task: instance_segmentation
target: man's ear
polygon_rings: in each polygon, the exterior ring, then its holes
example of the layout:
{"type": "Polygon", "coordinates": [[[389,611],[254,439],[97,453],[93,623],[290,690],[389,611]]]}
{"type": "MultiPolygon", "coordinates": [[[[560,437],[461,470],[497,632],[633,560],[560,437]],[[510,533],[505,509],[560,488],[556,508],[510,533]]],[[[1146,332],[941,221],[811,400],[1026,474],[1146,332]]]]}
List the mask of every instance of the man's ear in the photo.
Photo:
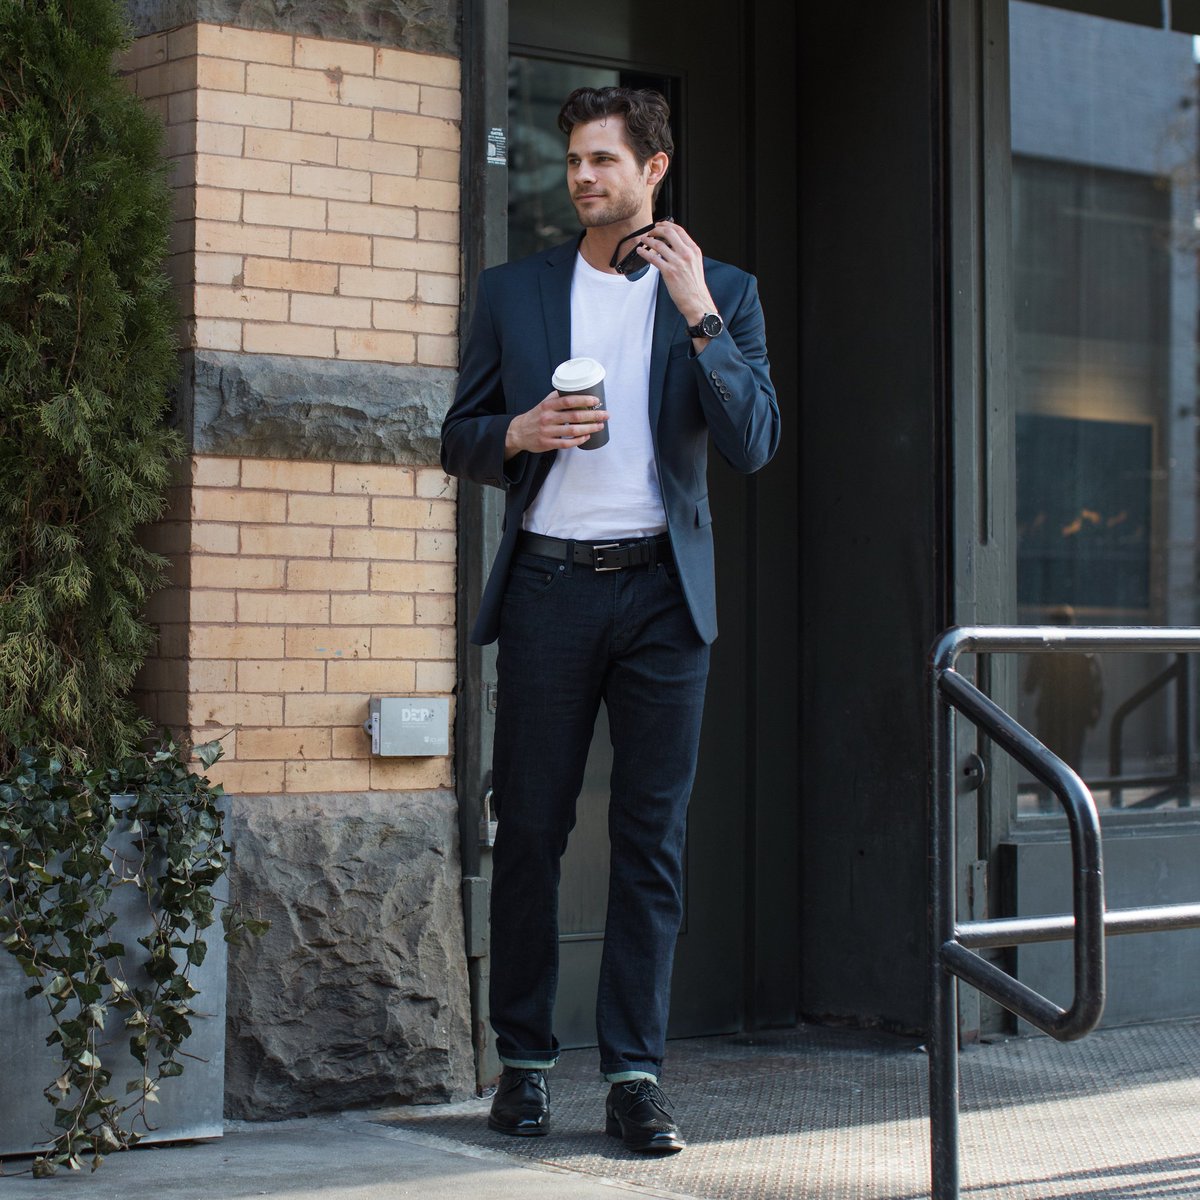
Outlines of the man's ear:
{"type": "Polygon", "coordinates": [[[649,157],[646,163],[647,173],[647,184],[651,186],[657,185],[667,173],[670,163],[670,158],[665,152],[661,151],[649,157]]]}

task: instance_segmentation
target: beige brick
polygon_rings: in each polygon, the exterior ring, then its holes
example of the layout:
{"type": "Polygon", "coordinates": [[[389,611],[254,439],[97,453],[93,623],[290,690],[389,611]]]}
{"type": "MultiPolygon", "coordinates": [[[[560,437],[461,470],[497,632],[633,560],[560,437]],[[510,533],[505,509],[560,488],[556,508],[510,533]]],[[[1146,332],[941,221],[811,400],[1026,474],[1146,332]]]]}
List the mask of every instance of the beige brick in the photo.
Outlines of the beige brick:
{"type": "Polygon", "coordinates": [[[454,562],[456,558],[456,536],[452,533],[440,531],[424,531],[416,533],[416,560],[424,562],[454,562]]]}
{"type": "Polygon", "coordinates": [[[243,349],[250,353],[291,355],[301,357],[333,358],[335,353],[334,330],[291,324],[265,324],[247,323],[243,328],[243,349]]]}
{"type": "Polygon", "coordinates": [[[416,534],[409,530],[383,529],[335,529],[333,533],[333,558],[413,560],[416,534]]]}
{"type": "Polygon", "coordinates": [[[198,126],[195,122],[187,122],[166,127],[164,149],[167,157],[173,158],[196,153],[198,149],[196,142],[198,126]]]}
{"type": "Polygon", "coordinates": [[[418,236],[421,241],[451,242],[457,245],[459,241],[459,216],[457,212],[446,212],[438,210],[424,210],[419,213],[418,236]]]}
{"type": "Polygon", "coordinates": [[[418,339],[417,362],[423,365],[449,367],[458,366],[458,343],[456,337],[431,334],[419,334],[418,339]]]}
{"type": "Polygon", "coordinates": [[[233,622],[236,618],[236,610],[235,593],[231,591],[212,591],[198,589],[190,591],[190,619],[195,622],[233,622]]]}
{"type": "Polygon", "coordinates": [[[200,185],[236,190],[287,193],[290,189],[290,179],[291,167],[287,164],[214,155],[201,155],[197,171],[197,180],[200,185]]]}
{"type": "Polygon", "coordinates": [[[245,62],[204,56],[196,61],[195,72],[195,82],[198,87],[216,90],[240,92],[246,91],[247,70],[245,62]]]}
{"type": "Polygon", "coordinates": [[[284,724],[289,727],[308,726],[327,727],[344,726],[365,720],[370,693],[350,694],[329,695],[307,694],[284,696],[284,724]]]}
{"type": "Polygon", "coordinates": [[[244,277],[245,286],[252,287],[331,294],[338,290],[338,267],[333,264],[296,262],[275,259],[250,257],[245,260],[244,277]]]}
{"type": "Polygon", "coordinates": [[[292,124],[292,101],[258,95],[204,90],[196,93],[195,115],[197,120],[247,126],[282,129],[288,129],[292,124]]]}
{"type": "Polygon", "coordinates": [[[456,635],[453,627],[411,625],[407,626],[386,626],[372,629],[372,660],[389,659],[417,660],[426,659],[453,659],[456,653],[456,635]]]}
{"type": "Polygon", "coordinates": [[[242,326],[239,321],[202,318],[196,320],[193,325],[190,343],[195,348],[238,351],[242,348],[242,326]]]}
{"type": "Polygon", "coordinates": [[[338,138],[337,165],[353,169],[388,174],[415,176],[418,170],[418,150],[414,147],[399,146],[392,143],[380,143],[355,139],[338,138]]]}
{"type": "Polygon", "coordinates": [[[309,325],[322,325],[334,327],[370,327],[372,300],[337,296],[325,296],[293,294],[291,305],[291,320],[309,325]]]}
{"type": "Polygon", "coordinates": [[[428,243],[410,239],[399,239],[374,237],[372,265],[378,267],[421,270],[446,274],[455,274],[459,267],[459,246],[440,243],[428,243]]]}
{"type": "Polygon", "coordinates": [[[461,75],[459,60],[455,57],[447,57],[387,48],[380,48],[375,50],[375,76],[383,78],[390,78],[450,87],[459,87],[461,75]]]}
{"type": "Polygon", "coordinates": [[[285,763],[285,789],[288,793],[364,791],[370,787],[370,765],[369,761],[343,760],[331,760],[326,762],[294,761],[285,763]]]}
{"type": "Polygon", "coordinates": [[[323,71],[261,64],[250,64],[246,70],[246,91],[254,95],[332,103],[337,103],[339,96],[338,79],[323,71]]]}
{"type": "Polygon", "coordinates": [[[369,201],[371,197],[371,177],[369,173],[334,167],[297,165],[292,168],[292,190],[294,194],[354,201],[369,201]]]}
{"type": "Polygon", "coordinates": [[[326,224],[326,202],[322,199],[296,195],[288,196],[247,192],[244,198],[242,219],[249,224],[274,225],[286,225],[293,228],[324,229],[326,224]]]}
{"type": "Polygon", "coordinates": [[[460,206],[460,187],[454,182],[431,179],[415,179],[404,176],[377,174],[372,177],[372,199],[375,203],[450,211],[457,211],[460,206]]]}
{"type": "Polygon", "coordinates": [[[423,692],[452,692],[457,683],[457,673],[456,664],[451,661],[424,661],[416,664],[416,689],[423,692]]]}
{"type": "Polygon", "coordinates": [[[242,693],[275,693],[320,692],[325,689],[325,675],[326,665],[322,662],[311,662],[299,660],[286,660],[277,662],[245,660],[237,663],[237,690],[242,693]]]}
{"type": "Polygon", "coordinates": [[[430,498],[406,499],[393,499],[380,497],[372,500],[371,524],[393,528],[454,530],[456,524],[456,507],[454,503],[430,498]]]}
{"type": "Polygon", "coordinates": [[[192,186],[197,182],[196,176],[198,156],[194,154],[188,154],[171,159],[166,163],[169,186],[176,190],[192,186]]]}
{"type": "Polygon", "coordinates": [[[415,605],[413,596],[382,593],[338,594],[331,597],[330,619],[349,624],[374,625],[399,624],[413,624],[415,605]]]}
{"type": "Polygon", "coordinates": [[[418,496],[436,499],[448,499],[453,500],[457,494],[457,482],[455,478],[447,475],[438,468],[422,468],[417,471],[415,481],[415,491],[418,496]]]}
{"type": "Polygon", "coordinates": [[[226,727],[243,725],[260,726],[281,725],[283,717],[283,700],[281,696],[232,693],[204,693],[194,692],[189,696],[188,709],[189,723],[196,726],[216,725],[226,727]]]}
{"type": "Polygon", "coordinates": [[[179,124],[192,123],[198,120],[199,109],[198,100],[199,93],[195,91],[188,91],[145,101],[148,108],[156,112],[168,124],[179,124]]]}
{"type": "Polygon", "coordinates": [[[245,522],[281,522],[286,520],[286,497],[268,492],[242,489],[197,487],[192,493],[192,514],[198,520],[245,522]]]}
{"type": "Polygon", "coordinates": [[[211,122],[195,125],[195,149],[202,154],[212,154],[230,157],[241,157],[244,141],[249,132],[239,125],[227,125],[211,122]]]}
{"type": "Polygon", "coordinates": [[[188,646],[192,658],[248,659],[271,659],[283,657],[285,644],[284,627],[259,625],[241,626],[199,625],[191,627],[188,646]]]}
{"type": "Polygon", "coordinates": [[[344,359],[396,363],[409,363],[413,361],[416,351],[415,337],[408,333],[398,333],[337,330],[336,335],[337,357],[344,359]]]}
{"type": "Polygon", "coordinates": [[[138,71],[135,78],[138,97],[146,98],[185,92],[194,88],[197,82],[197,64],[195,59],[183,59],[158,64],[138,71]]]}
{"type": "Polygon", "coordinates": [[[341,263],[364,266],[371,263],[371,238],[362,235],[343,233],[326,233],[303,231],[296,231],[292,237],[292,257],[300,260],[341,263]]]}
{"type": "Polygon", "coordinates": [[[190,550],[198,553],[221,554],[237,554],[239,546],[239,526],[232,524],[217,524],[205,522],[194,522],[191,527],[190,550]]]}
{"type": "MultiPolygon", "coordinates": [[[[421,104],[422,90],[418,84],[391,80],[358,76],[347,76],[342,82],[340,95],[343,104],[380,110],[418,113],[421,104]]],[[[458,118],[460,114],[456,111],[453,117],[458,118]]]]}
{"type": "Polygon", "coordinates": [[[170,228],[168,242],[168,255],[175,255],[190,252],[195,246],[196,222],[173,222],[170,228]]]}
{"type": "Polygon", "coordinates": [[[348,625],[315,625],[290,627],[286,630],[285,643],[287,657],[292,658],[323,659],[324,660],[370,658],[370,630],[348,625]]]}
{"type": "Polygon", "coordinates": [[[244,459],[241,480],[243,486],[295,492],[306,492],[328,494],[332,491],[333,463],[280,459],[244,459]]]}
{"type": "Polygon", "coordinates": [[[196,211],[194,215],[205,221],[241,221],[241,192],[231,192],[222,187],[198,187],[196,191],[196,211]]]}
{"type": "Polygon", "coordinates": [[[221,784],[230,795],[278,794],[284,790],[284,764],[280,762],[229,762],[222,760],[209,769],[208,776],[213,782],[221,784]]]}
{"type": "Polygon", "coordinates": [[[183,658],[187,656],[187,645],[188,629],[186,625],[181,625],[161,623],[155,631],[157,638],[155,653],[162,658],[183,658]]]}
{"type": "Polygon", "coordinates": [[[174,58],[193,56],[197,54],[197,25],[189,24],[157,36],[165,38],[168,56],[174,58]]]}
{"type": "Polygon", "coordinates": [[[296,523],[318,525],[347,526],[366,526],[369,516],[369,499],[364,496],[339,494],[331,496],[307,495],[292,495],[289,500],[289,520],[296,523]]]}
{"type": "Polygon", "coordinates": [[[243,623],[281,623],[293,625],[310,625],[330,621],[330,595],[320,593],[290,593],[282,595],[259,592],[237,592],[236,597],[236,619],[243,623]]]}
{"type": "Polygon", "coordinates": [[[422,595],[415,598],[414,615],[417,624],[426,625],[454,625],[456,618],[456,603],[452,597],[445,596],[422,595]]]}
{"type": "Polygon", "coordinates": [[[336,104],[318,103],[302,100],[292,101],[292,129],[296,131],[350,138],[369,138],[372,134],[372,115],[369,109],[342,107],[336,104]]]}
{"type": "MultiPolygon", "coordinates": [[[[195,283],[231,286],[243,270],[243,257],[236,255],[223,255],[202,253],[195,257],[195,283]]],[[[249,286],[261,286],[256,283],[249,286]]]]}
{"type": "Polygon", "coordinates": [[[368,586],[369,574],[369,564],[364,562],[351,562],[343,560],[328,562],[317,560],[296,559],[288,562],[287,585],[290,590],[313,591],[350,591],[363,590],[368,586]]]}
{"type": "Polygon", "coordinates": [[[210,660],[192,660],[188,666],[187,684],[192,691],[206,693],[232,692],[236,690],[237,664],[234,659],[214,659],[210,660]]]}
{"type": "Polygon", "coordinates": [[[452,334],[457,329],[458,309],[447,306],[431,305],[415,302],[399,302],[374,300],[371,321],[375,328],[406,330],[419,333],[452,334]]]}
{"type": "Polygon", "coordinates": [[[376,141],[391,142],[412,146],[458,150],[460,146],[460,133],[458,127],[449,121],[440,118],[382,111],[374,111],[373,131],[376,141]]]}
{"type": "Polygon", "coordinates": [[[360,725],[335,728],[331,730],[332,755],[333,759],[368,759],[371,754],[371,741],[360,725]]]}
{"type": "Polygon", "coordinates": [[[453,594],[455,589],[455,570],[453,564],[395,563],[385,562],[371,565],[371,592],[432,593],[453,594]]]}
{"type": "Polygon", "coordinates": [[[461,93],[458,88],[441,88],[423,84],[420,89],[419,111],[421,115],[458,121],[462,118],[462,102],[461,93]]]}
{"type": "Polygon", "coordinates": [[[249,555],[270,556],[277,555],[291,558],[306,557],[329,559],[332,533],[328,527],[289,526],[273,525],[241,525],[241,553],[249,555]]]}
{"type": "Polygon", "coordinates": [[[286,295],[265,289],[221,288],[210,285],[198,285],[195,290],[195,307],[197,316],[241,320],[284,321],[288,320],[288,299],[286,295]]]}
{"type": "Polygon", "coordinates": [[[193,588],[276,590],[282,590],[286,576],[284,561],[277,559],[212,556],[195,556],[191,565],[191,579],[193,588]]]}
{"type": "MultiPolygon", "coordinates": [[[[258,760],[328,759],[330,753],[332,738],[328,729],[305,729],[267,728],[263,729],[244,729],[239,732],[237,752],[239,761],[258,760]]],[[[370,745],[360,727],[359,732],[370,745]]]]}
{"type": "Polygon", "coordinates": [[[234,27],[203,23],[196,27],[196,54],[253,62],[290,65],[292,61],[293,39],[291,35],[262,31],[254,31],[234,27]]]}
{"type": "Polygon", "coordinates": [[[318,134],[262,129],[246,129],[245,134],[245,157],[295,163],[335,165],[338,161],[338,138],[318,134]]]}
{"type": "Polygon", "coordinates": [[[460,301],[460,284],[458,275],[442,275],[422,272],[417,277],[416,298],[426,303],[450,305],[458,305],[460,301]]]}
{"type": "Polygon", "coordinates": [[[138,71],[166,61],[168,54],[167,34],[157,33],[135,39],[120,59],[120,69],[124,71],[138,71]]]}
{"type": "Polygon", "coordinates": [[[448,787],[453,784],[451,758],[405,758],[387,759],[373,758],[370,762],[370,786],[372,790],[400,791],[405,790],[421,790],[448,787]]]}
{"type": "Polygon", "coordinates": [[[333,230],[382,235],[399,238],[411,238],[417,235],[417,212],[412,209],[397,208],[369,203],[350,203],[331,199],[328,203],[328,229],[333,230]]]}
{"type": "Polygon", "coordinates": [[[196,250],[207,252],[245,254],[287,258],[290,252],[291,230],[261,226],[249,226],[224,222],[198,221],[195,224],[196,250]]]}
{"type": "Polygon", "coordinates": [[[393,465],[357,464],[340,463],[333,466],[333,491],[340,493],[403,497],[413,495],[415,483],[415,473],[413,468],[393,465]]]}
{"type": "MultiPolygon", "coordinates": [[[[148,621],[154,624],[179,622],[188,620],[188,590],[184,588],[166,588],[148,598],[145,609],[145,615],[148,621]]],[[[215,595],[218,593],[198,593],[202,595],[215,595]]]]}
{"type": "Polygon", "coordinates": [[[373,297],[384,299],[405,300],[413,297],[417,278],[416,273],[409,271],[396,271],[379,268],[342,266],[340,270],[339,287],[340,294],[373,297]]]}
{"type": "Polygon", "coordinates": [[[308,38],[298,37],[295,43],[294,62],[296,66],[335,74],[371,76],[374,68],[374,47],[322,38],[308,38]]]}
{"type": "Polygon", "coordinates": [[[332,661],[328,663],[326,690],[331,694],[342,692],[359,693],[363,692],[391,694],[411,690],[415,685],[415,671],[413,663],[405,661],[332,661]]]}

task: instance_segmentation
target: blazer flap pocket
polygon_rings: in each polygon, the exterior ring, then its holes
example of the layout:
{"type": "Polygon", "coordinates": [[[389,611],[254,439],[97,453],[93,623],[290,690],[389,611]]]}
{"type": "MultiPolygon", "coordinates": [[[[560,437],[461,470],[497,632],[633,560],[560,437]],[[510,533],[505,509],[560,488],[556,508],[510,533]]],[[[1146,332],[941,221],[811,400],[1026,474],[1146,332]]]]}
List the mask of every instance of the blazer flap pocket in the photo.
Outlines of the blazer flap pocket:
{"type": "Polygon", "coordinates": [[[708,495],[706,494],[697,501],[696,508],[696,526],[699,527],[710,525],[712,520],[711,515],[708,495]]]}
{"type": "Polygon", "coordinates": [[[669,347],[668,354],[668,359],[673,359],[685,355],[691,348],[692,344],[690,340],[674,343],[669,347]]]}

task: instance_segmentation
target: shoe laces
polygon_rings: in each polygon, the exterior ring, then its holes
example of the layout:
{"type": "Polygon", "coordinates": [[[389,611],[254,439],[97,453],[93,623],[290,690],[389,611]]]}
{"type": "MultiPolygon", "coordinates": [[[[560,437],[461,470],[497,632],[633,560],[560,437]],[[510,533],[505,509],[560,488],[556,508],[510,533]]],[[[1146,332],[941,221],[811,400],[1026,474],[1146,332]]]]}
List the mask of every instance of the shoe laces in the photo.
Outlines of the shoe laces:
{"type": "Polygon", "coordinates": [[[623,1084],[624,1089],[631,1097],[640,1100],[647,1100],[659,1108],[667,1112],[673,1111],[673,1105],[668,1099],[660,1086],[654,1081],[643,1078],[639,1078],[623,1084]]]}

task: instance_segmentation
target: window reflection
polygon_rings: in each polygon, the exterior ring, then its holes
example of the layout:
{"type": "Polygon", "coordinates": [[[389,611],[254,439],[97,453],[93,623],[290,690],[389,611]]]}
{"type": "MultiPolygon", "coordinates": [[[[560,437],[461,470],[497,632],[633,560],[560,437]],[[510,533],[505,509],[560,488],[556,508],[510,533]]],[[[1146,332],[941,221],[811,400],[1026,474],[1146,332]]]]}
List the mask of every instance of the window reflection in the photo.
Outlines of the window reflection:
{"type": "MultiPolygon", "coordinates": [[[[1012,376],[1016,410],[1016,589],[1020,621],[1034,623],[1195,625],[1197,621],[1197,260],[1196,247],[1197,70],[1190,36],[1014,0],[1010,5],[1012,128],[1012,376]]],[[[1101,806],[1161,808],[1188,803],[1193,703],[1185,665],[1164,655],[1032,656],[1022,659],[1018,717],[1088,779],[1101,806]]],[[[1018,813],[1052,811],[1031,780],[1019,784],[1018,813]]]]}

